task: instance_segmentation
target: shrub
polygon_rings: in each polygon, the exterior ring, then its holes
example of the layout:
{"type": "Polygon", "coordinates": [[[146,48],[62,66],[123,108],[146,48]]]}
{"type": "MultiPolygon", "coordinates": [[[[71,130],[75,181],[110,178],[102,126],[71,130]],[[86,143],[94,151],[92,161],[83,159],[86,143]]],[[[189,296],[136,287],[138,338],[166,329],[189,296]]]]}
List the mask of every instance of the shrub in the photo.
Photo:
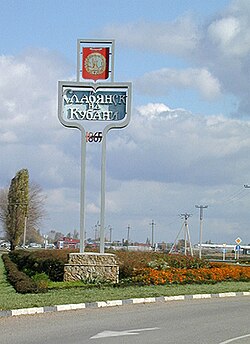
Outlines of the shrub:
{"type": "Polygon", "coordinates": [[[64,250],[47,251],[43,250],[39,250],[30,252],[21,250],[17,250],[9,253],[11,259],[17,264],[19,269],[23,271],[30,276],[32,276],[37,273],[41,273],[45,272],[49,276],[50,280],[55,281],[63,281],[64,269],[64,265],[68,259],[68,252],[64,250]]]}
{"type": "Polygon", "coordinates": [[[151,257],[151,253],[147,252],[137,252],[121,251],[117,251],[119,252],[115,252],[115,254],[118,260],[119,268],[119,279],[124,279],[129,278],[131,277],[134,270],[142,268],[146,266],[149,261],[150,263],[151,257]]]}
{"type": "Polygon", "coordinates": [[[33,293],[37,292],[37,287],[36,283],[29,278],[26,274],[18,270],[18,269],[15,263],[11,261],[8,255],[4,254],[2,257],[5,267],[8,281],[11,283],[17,292],[25,294],[26,293],[33,293]]]}
{"type": "Polygon", "coordinates": [[[38,291],[39,292],[47,292],[48,290],[48,286],[49,280],[48,276],[44,273],[36,273],[36,274],[32,276],[32,279],[36,284],[38,291]]]}
{"type": "Polygon", "coordinates": [[[50,280],[55,281],[63,281],[64,271],[64,262],[53,258],[50,258],[43,260],[41,265],[42,271],[43,271],[49,276],[50,280]]]}

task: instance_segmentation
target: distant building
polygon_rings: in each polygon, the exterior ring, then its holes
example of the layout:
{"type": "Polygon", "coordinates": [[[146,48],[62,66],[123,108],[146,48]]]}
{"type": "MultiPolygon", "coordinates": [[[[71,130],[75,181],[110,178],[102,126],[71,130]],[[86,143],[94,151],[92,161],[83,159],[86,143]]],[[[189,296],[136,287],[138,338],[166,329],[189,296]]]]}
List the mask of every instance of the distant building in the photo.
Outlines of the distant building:
{"type": "Polygon", "coordinates": [[[60,240],[58,240],[56,244],[56,248],[61,249],[74,249],[79,248],[80,244],[80,240],[79,239],[75,239],[67,237],[62,237],[64,238],[60,238],[60,240]]]}

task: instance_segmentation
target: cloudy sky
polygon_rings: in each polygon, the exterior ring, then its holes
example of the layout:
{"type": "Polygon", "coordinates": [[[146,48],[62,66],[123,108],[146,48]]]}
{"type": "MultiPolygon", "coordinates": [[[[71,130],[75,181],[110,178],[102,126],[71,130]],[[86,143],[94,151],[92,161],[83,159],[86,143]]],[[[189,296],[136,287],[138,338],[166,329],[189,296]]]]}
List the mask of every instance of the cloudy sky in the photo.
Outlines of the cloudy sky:
{"type": "MultiPolygon", "coordinates": [[[[243,187],[250,182],[250,94],[249,90],[250,70],[250,2],[246,0],[211,0],[206,2],[198,0],[126,0],[88,1],[84,0],[71,2],[55,0],[0,0],[0,105],[0,156],[1,162],[0,187],[6,187],[19,169],[28,168],[31,180],[39,184],[46,195],[47,217],[40,228],[43,234],[52,229],[66,233],[79,229],[80,172],[80,134],[78,130],[62,127],[57,116],[57,80],[76,80],[77,39],[95,39],[110,38],[115,39],[115,81],[131,81],[133,85],[133,97],[131,122],[126,129],[110,131],[107,138],[106,228],[112,227],[112,240],[126,239],[129,224],[131,240],[145,242],[147,237],[151,238],[151,221],[155,222],[155,241],[173,242],[184,221],[179,215],[185,213],[193,214],[188,221],[191,239],[194,243],[198,241],[199,223],[199,212],[194,205],[209,205],[204,214],[204,227],[203,239],[221,243],[232,243],[240,235],[243,244],[249,244],[250,190],[243,187]]],[[[100,215],[100,145],[92,144],[87,153],[87,179],[86,232],[88,237],[94,237],[94,229],[100,215]]]]}

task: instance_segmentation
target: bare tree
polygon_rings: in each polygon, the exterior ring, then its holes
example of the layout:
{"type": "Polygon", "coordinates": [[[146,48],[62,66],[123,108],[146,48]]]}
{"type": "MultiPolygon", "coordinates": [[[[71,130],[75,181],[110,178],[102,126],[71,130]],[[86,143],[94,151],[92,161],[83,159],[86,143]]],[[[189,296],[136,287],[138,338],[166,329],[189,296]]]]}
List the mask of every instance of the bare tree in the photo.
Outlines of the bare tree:
{"type": "Polygon", "coordinates": [[[40,225],[46,214],[44,206],[46,197],[43,192],[41,187],[37,184],[33,182],[30,183],[29,192],[29,203],[28,216],[27,227],[27,231],[34,229],[39,230],[40,225]]]}

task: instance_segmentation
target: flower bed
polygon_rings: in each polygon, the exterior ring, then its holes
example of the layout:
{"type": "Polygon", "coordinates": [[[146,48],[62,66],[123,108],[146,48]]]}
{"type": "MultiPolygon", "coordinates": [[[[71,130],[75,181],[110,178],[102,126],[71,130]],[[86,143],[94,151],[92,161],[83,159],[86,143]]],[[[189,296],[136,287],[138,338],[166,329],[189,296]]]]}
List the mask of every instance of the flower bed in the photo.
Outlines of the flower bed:
{"type": "MultiPolygon", "coordinates": [[[[233,265],[222,263],[210,263],[209,261],[195,257],[174,254],[172,255],[166,253],[150,252],[138,252],[123,251],[119,252],[114,252],[119,263],[119,277],[120,285],[124,286],[133,284],[146,285],[196,284],[201,284],[208,283],[212,284],[224,281],[250,281],[250,267],[237,265],[233,265]]],[[[62,281],[64,264],[67,262],[69,251],[63,250],[48,251],[42,250],[29,252],[29,251],[19,250],[9,253],[9,256],[19,269],[33,278],[37,285],[47,284],[47,281],[35,281],[34,278],[43,278],[45,273],[51,281],[62,281]]]]}
{"type": "Polygon", "coordinates": [[[139,252],[121,251],[115,253],[118,259],[119,263],[120,275],[120,279],[127,278],[131,278],[134,274],[135,271],[142,270],[146,268],[150,268],[154,270],[164,270],[170,268],[184,269],[185,268],[190,269],[197,268],[210,267],[210,263],[206,260],[195,257],[180,255],[155,252],[139,252]]]}
{"type": "Polygon", "coordinates": [[[170,268],[163,270],[159,270],[153,269],[149,267],[142,269],[134,270],[132,278],[132,281],[138,283],[146,285],[154,285],[177,284],[190,284],[197,283],[195,284],[208,283],[215,283],[223,281],[250,281],[250,267],[246,267],[229,265],[224,264],[218,265],[219,264],[213,265],[212,263],[210,268],[207,267],[195,269],[179,268],[170,268]]]}

